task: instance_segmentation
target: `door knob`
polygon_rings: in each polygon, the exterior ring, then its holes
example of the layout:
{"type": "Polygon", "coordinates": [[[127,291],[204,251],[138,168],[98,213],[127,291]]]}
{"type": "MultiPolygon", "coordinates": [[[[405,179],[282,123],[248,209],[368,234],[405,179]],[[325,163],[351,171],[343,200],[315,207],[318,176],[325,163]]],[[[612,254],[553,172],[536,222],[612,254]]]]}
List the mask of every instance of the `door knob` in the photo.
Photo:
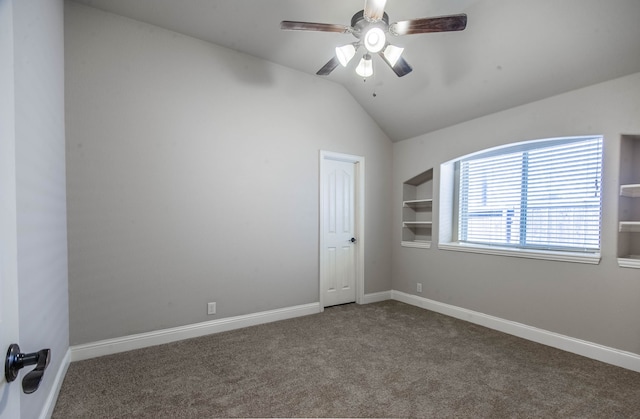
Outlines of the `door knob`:
{"type": "Polygon", "coordinates": [[[24,377],[22,383],[23,391],[27,394],[31,394],[37,390],[43,377],[44,371],[47,367],[50,361],[51,352],[50,349],[43,349],[37,352],[25,354],[20,352],[20,348],[18,344],[11,344],[8,349],[5,364],[5,377],[8,384],[17,378],[19,370],[26,366],[37,364],[36,367],[24,377]]]}
{"type": "Polygon", "coordinates": [[[357,241],[355,237],[353,237],[349,240],[351,243],[355,243],[357,241]]]}

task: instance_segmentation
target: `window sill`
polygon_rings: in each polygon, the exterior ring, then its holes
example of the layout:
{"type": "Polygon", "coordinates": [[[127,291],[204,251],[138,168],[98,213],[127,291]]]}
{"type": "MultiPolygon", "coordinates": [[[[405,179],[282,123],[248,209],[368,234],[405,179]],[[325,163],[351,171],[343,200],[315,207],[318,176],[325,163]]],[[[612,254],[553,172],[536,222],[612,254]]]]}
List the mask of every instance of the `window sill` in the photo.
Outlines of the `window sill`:
{"type": "Polygon", "coordinates": [[[442,250],[456,251],[483,254],[546,260],[570,262],[574,263],[599,264],[601,258],[600,253],[587,254],[585,253],[552,251],[527,249],[521,249],[507,248],[495,246],[487,246],[452,242],[454,243],[442,243],[438,244],[438,248],[442,250]]]}

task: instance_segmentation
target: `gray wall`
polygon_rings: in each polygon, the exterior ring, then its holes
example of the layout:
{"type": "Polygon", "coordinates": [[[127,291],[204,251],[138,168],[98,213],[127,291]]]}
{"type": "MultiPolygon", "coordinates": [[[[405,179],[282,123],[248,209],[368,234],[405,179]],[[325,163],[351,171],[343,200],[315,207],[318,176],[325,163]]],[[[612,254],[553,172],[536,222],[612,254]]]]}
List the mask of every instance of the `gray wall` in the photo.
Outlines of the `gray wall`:
{"type": "MultiPolygon", "coordinates": [[[[394,144],[393,167],[393,240],[392,253],[393,289],[581,339],[640,354],[640,303],[640,271],[619,268],[616,261],[620,133],[640,134],[640,77],[639,73],[474,120],[432,133],[394,144]],[[598,266],[571,263],[546,261],[438,250],[437,246],[426,249],[401,248],[401,218],[402,182],[429,168],[434,167],[434,220],[438,219],[438,200],[441,163],[472,152],[495,146],[523,140],[588,134],[604,134],[602,260],[598,266]],[[417,282],[423,282],[423,294],[415,293],[417,282]]],[[[434,225],[434,237],[438,237],[437,221],[434,225]]]]}
{"type": "Polygon", "coordinates": [[[365,293],[391,289],[391,178],[392,144],[374,122],[339,85],[195,39],[67,1],[65,29],[69,269],[71,345],[318,301],[318,178],[320,149],[366,156],[366,214],[365,293]],[[205,315],[208,301],[217,301],[217,316],[205,315]]]}
{"type": "Polygon", "coordinates": [[[22,350],[29,352],[49,347],[52,351],[52,359],[39,390],[31,395],[21,394],[21,416],[27,418],[39,417],[68,348],[69,336],[67,273],[67,249],[64,102],[63,2],[59,0],[14,0],[15,102],[17,245],[20,346],[22,350]]]}

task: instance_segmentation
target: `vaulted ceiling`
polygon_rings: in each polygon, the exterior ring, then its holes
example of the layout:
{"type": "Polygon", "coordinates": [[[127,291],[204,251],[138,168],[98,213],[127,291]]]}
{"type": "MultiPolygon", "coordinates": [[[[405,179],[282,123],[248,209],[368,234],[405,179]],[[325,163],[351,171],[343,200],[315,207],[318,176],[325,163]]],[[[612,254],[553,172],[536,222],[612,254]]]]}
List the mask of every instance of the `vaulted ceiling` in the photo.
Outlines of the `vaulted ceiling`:
{"type": "Polygon", "coordinates": [[[320,32],[280,31],[280,20],[291,20],[349,25],[352,15],[363,8],[364,0],[75,0],[81,3],[201,39],[341,84],[345,87],[393,141],[399,141],[492,113],[603,81],[640,71],[640,0],[388,0],[385,10],[391,22],[415,18],[464,13],[468,15],[467,28],[462,32],[434,33],[394,37],[391,43],[405,48],[403,56],[413,67],[411,74],[398,78],[378,56],[374,57],[374,75],[365,81],[353,71],[359,59],[353,59],[347,68],[339,67],[328,76],[314,75],[333,55],[335,47],[355,40],[352,35],[320,32]]]}

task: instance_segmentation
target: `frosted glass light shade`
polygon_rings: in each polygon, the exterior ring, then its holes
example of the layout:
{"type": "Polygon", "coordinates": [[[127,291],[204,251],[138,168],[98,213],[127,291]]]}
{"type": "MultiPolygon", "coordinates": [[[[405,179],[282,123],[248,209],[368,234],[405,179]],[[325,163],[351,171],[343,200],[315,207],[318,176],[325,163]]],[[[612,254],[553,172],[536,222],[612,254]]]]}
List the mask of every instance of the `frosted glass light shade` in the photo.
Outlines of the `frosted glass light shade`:
{"type": "Polygon", "coordinates": [[[355,47],[351,43],[340,47],[336,47],[335,52],[336,50],[336,56],[343,67],[346,67],[349,62],[354,56],[356,51],[355,47]]]}
{"type": "Polygon", "coordinates": [[[364,44],[367,50],[372,53],[376,53],[382,50],[386,42],[386,38],[383,30],[377,27],[373,27],[367,31],[364,37],[364,44]]]}
{"type": "Polygon", "coordinates": [[[383,54],[385,58],[389,63],[393,67],[397,62],[401,55],[404,50],[404,48],[398,47],[391,45],[387,45],[387,46],[384,50],[383,54]]]}
{"type": "Polygon", "coordinates": [[[371,55],[367,54],[363,56],[363,57],[360,61],[360,62],[356,68],[356,73],[362,77],[369,77],[374,74],[373,73],[373,69],[371,55]]]}

